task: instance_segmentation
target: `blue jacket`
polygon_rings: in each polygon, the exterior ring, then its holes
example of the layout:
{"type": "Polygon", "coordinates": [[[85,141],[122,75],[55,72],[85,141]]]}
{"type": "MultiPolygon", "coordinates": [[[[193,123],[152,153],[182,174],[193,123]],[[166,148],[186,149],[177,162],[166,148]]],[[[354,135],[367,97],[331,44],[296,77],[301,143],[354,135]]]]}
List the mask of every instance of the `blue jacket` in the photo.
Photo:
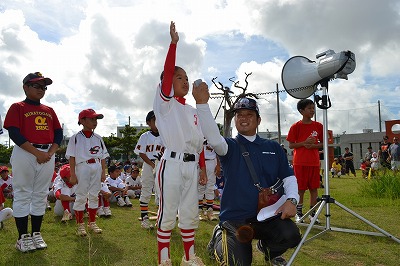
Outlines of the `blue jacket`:
{"type": "Polygon", "coordinates": [[[258,190],[255,186],[237,141],[241,142],[249,153],[257,175],[262,187],[269,187],[273,185],[277,182],[278,178],[282,180],[287,177],[294,175],[292,169],[288,163],[287,157],[278,142],[260,138],[257,134],[255,141],[251,142],[239,134],[236,138],[225,138],[228,145],[228,153],[224,156],[220,156],[220,159],[224,175],[225,181],[221,204],[220,221],[238,221],[242,222],[250,218],[254,218],[257,216],[258,194],[258,190]]]}

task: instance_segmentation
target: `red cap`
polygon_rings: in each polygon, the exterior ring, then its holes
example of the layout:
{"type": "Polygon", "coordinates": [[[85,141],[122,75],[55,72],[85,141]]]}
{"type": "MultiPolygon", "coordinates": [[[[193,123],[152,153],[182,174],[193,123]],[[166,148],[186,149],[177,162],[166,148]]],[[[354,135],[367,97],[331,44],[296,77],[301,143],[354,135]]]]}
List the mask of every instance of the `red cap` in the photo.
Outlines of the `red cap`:
{"type": "Polygon", "coordinates": [[[9,171],[8,167],[6,166],[1,166],[0,169],[0,173],[4,171],[9,171]]]}
{"type": "Polygon", "coordinates": [[[59,173],[62,178],[70,177],[71,173],[70,172],[70,165],[68,164],[64,165],[61,168],[59,173]]]}
{"type": "Polygon", "coordinates": [[[80,124],[79,120],[85,118],[94,118],[101,119],[105,116],[102,114],[98,114],[92,109],[84,109],[86,110],[82,110],[79,114],[78,120],[78,124],[80,124]]]}

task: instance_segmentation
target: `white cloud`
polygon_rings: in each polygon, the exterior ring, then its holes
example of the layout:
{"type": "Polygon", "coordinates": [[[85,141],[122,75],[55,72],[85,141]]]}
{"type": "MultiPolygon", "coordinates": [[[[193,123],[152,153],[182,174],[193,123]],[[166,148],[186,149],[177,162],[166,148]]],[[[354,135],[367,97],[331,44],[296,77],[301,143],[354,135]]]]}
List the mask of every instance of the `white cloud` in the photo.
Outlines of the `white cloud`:
{"type": "MultiPolygon", "coordinates": [[[[282,91],[280,76],[283,64],[292,55],[302,55],[314,60],[316,54],[326,49],[351,50],[356,54],[357,68],[347,81],[341,80],[330,83],[330,95],[333,107],[328,110],[330,127],[339,132],[360,132],[366,127],[378,130],[376,101],[381,100],[383,119],[394,119],[400,112],[396,102],[399,85],[396,71],[399,65],[399,1],[384,1],[378,4],[371,1],[333,1],[311,0],[285,1],[241,0],[197,1],[127,0],[121,1],[101,0],[41,1],[3,0],[0,4],[0,101],[0,113],[3,117],[11,104],[24,98],[21,81],[28,72],[39,71],[53,79],[54,83],[49,88],[43,101],[55,109],[66,131],[64,135],[70,135],[78,130],[77,117],[80,110],[90,107],[105,114],[96,131],[105,136],[115,133],[117,125],[127,124],[130,116],[132,125],[144,124],[144,117],[151,108],[156,87],[169,43],[169,21],[174,20],[181,38],[178,46],[177,63],[186,69],[191,81],[201,77],[211,86],[211,77],[217,77],[226,86],[232,86],[228,79],[235,75],[235,79],[244,82],[245,73],[253,72],[249,79],[249,91],[259,93],[276,91],[276,82],[282,91]]],[[[281,92],[280,103],[282,133],[285,134],[292,123],[300,118],[295,107],[297,100],[281,92]]],[[[266,94],[260,100],[263,116],[262,127],[277,131],[276,94],[266,94]]],[[[215,100],[211,103],[214,113],[219,108],[220,100],[215,100]]],[[[188,95],[188,103],[193,103],[192,96],[188,95]]],[[[0,144],[7,135],[7,131],[0,139],[0,144]]]]}

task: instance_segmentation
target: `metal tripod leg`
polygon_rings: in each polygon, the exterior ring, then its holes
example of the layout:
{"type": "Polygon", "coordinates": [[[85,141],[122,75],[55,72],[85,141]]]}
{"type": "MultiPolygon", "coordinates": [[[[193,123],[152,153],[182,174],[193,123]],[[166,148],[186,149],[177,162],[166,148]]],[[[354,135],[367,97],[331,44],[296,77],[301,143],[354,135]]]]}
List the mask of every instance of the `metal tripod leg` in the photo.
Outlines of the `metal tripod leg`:
{"type": "MultiPolygon", "coordinates": [[[[316,220],[324,207],[326,205],[326,201],[322,201],[318,203],[314,207],[318,205],[319,204],[318,210],[317,210],[316,214],[312,217],[311,221],[306,230],[301,240],[296,249],[292,255],[290,259],[287,263],[288,266],[290,266],[293,262],[297,254],[300,250],[303,245],[306,241],[311,240],[312,239],[309,239],[307,240],[307,237],[316,221],[316,220]]],[[[325,233],[329,229],[326,229],[321,232],[318,235],[325,233]]],[[[304,217],[308,216],[307,215],[307,214],[303,216],[304,217]]],[[[314,238],[317,236],[317,235],[315,236],[311,237],[314,238]]]]}
{"type": "MultiPolygon", "coordinates": [[[[389,238],[398,243],[400,243],[400,239],[399,239],[387,232],[368,220],[353,211],[342,204],[336,201],[328,195],[324,195],[322,200],[313,207],[315,207],[319,204],[318,210],[312,219],[305,232],[302,239],[295,250],[287,264],[289,266],[292,264],[299,251],[305,242],[309,241],[329,231],[334,231],[360,234],[376,236],[385,236],[389,238]],[[330,217],[328,209],[329,209],[331,203],[335,204],[352,215],[369,225],[375,229],[380,232],[374,232],[343,228],[333,227],[330,226],[330,217]],[[325,206],[327,207],[326,223],[325,227],[319,226],[314,225],[318,216],[319,216],[325,206]],[[321,232],[307,239],[307,237],[313,227],[319,229],[323,229],[321,232]]],[[[302,217],[304,220],[307,214],[311,213],[312,209],[302,217]]]]}

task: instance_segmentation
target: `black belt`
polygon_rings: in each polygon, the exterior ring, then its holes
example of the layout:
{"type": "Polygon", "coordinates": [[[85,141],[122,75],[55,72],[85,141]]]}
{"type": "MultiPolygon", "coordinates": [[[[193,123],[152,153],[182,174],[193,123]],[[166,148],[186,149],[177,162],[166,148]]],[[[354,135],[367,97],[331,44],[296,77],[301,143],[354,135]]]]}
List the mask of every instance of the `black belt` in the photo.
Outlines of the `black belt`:
{"type": "Polygon", "coordinates": [[[49,148],[50,144],[33,144],[32,142],[32,146],[34,146],[36,148],[41,149],[45,149],[49,148]]]}
{"type": "MultiPolygon", "coordinates": [[[[185,162],[195,161],[196,159],[196,158],[195,154],[184,153],[182,160],[185,162]]],[[[177,157],[176,156],[176,152],[171,151],[173,152],[170,153],[170,157],[173,158],[177,157]]]]}

